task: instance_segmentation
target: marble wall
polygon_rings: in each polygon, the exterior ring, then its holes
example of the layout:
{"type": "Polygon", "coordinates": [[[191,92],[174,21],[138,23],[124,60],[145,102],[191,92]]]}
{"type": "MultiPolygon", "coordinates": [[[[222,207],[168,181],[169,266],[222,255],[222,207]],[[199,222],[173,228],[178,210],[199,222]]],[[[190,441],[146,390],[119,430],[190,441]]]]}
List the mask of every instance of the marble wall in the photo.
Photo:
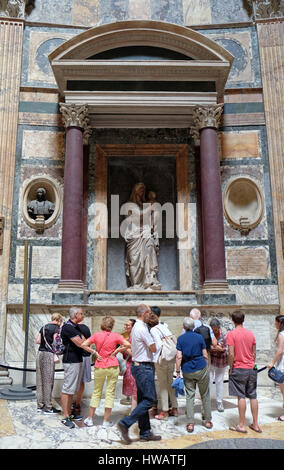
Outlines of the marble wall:
{"type": "MultiPolygon", "coordinates": [[[[28,238],[34,241],[36,266],[33,275],[32,302],[39,302],[44,298],[45,302],[51,302],[52,292],[59,279],[59,263],[61,243],[62,221],[61,214],[54,225],[40,235],[25,223],[22,211],[22,194],[24,186],[29,179],[46,174],[63,186],[65,135],[58,104],[61,99],[56,92],[56,86],[47,55],[60,44],[78,34],[88,27],[112,21],[131,19],[151,19],[198,26],[198,31],[214,40],[232,53],[235,58],[226,87],[224,112],[220,137],[220,162],[223,192],[231,180],[240,175],[249,176],[257,181],[264,195],[265,205],[263,216],[258,226],[243,236],[224,219],[227,267],[230,287],[235,291],[239,303],[278,303],[276,267],[267,149],[263,103],[261,91],[256,92],[261,86],[256,28],[248,23],[249,18],[242,1],[196,0],[161,1],[147,0],[103,0],[64,0],[58,7],[58,2],[42,0],[35,2],[35,7],[30,14],[24,32],[19,119],[17,142],[15,186],[13,206],[14,210],[9,277],[9,303],[20,303],[22,294],[22,253],[24,240],[28,238]],[[43,265],[50,255],[53,261],[50,267],[43,265]],[[238,262],[242,262],[240,272],[236,272],[238,262]],[[253,254],[262,254],[257,258],[258,265],[253,254]],[[241,261],[243,247],[246,252],[241,261]]],[[[192,234],[193,286],[198,289],[199,281],[198,239],[197,235],[195,170],[193,144],[187,129],[125,130],[99,129],[94,131],[90,142],[88,212],[89,221],[87,245],[87,286],[92,289],[94,248],[92,236],[93,210],[94,204],[95,144],[136,143],[187,143],[189,150],[190,207],[192,234]]]]}
{"type": "Polygon", "coordinates": [[[104,0],[62,0],[59,5],[56,0],[37,0],[34,5],[34,8],[29,12],[28,21],[35,22],[59,24],[68,24],[90,26],[94,26],[114,21],[119,21],[133,19],[141,19],[165,21],[187,26],[206,24],[238,23],[247,22],[250,18],[242,0],[228,0],[225,2],[221,0],[104,0]]]}

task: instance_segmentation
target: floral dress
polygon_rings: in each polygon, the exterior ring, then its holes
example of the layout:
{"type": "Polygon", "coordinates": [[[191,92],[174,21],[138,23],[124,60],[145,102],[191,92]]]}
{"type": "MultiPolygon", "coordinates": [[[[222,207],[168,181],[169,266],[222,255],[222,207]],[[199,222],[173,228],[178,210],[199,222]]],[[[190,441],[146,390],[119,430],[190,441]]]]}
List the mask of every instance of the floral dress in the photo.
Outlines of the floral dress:
{"type": "MultiPolygon", "coordinates": [[[[135,397],[135,399],[137,395],[137,391],[136,382],[134,378],[131,373],[131,370],[132,356],[129,356],[127,360],[126,369],[126,371],[123,377],[123,382],[122,391],[123,395],[127,396],[128,397],[135,397]]],[[[128,355],[126,351],[123,355],[124,359],[126,359],[128,355]]],[[[131,342],[130,338],[128,341],[131,342]]]]}

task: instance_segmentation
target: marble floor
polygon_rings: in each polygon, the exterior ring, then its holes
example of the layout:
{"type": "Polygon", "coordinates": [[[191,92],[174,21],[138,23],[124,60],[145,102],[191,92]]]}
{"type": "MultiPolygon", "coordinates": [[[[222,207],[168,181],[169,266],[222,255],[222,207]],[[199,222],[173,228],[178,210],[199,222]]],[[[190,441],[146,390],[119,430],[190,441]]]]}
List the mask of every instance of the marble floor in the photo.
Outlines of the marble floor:
{"type": "MultiPolygon", "coordinates": [[[[225,413],[219,413],[216,409],[214,400],[212,400],[212,420],[214,425],[211,431],[202,426],[200,410],[200,401],[196,399],[196,420],[194,434],[188,434],[185,428],[187,421],[185,414],[185,398],[179,398],[179,414],[177,418],[172,417],[165,421],[159,421],[151,418],[151,424],[153,432],[162,436],[162,440],[158,442],[140,442],[137,424],[134,424],[130,429],[130,437],[134,440],[128,447],[122,440],[116,425],[119,420],[129,412],[129,406],[121,405],[119,400],[115,400],[115,404],[111,416],[114,425],[108,429],[102,428],[104,400],[97,410],[93,427],[87,427],[82,422],[76,422],[75,428],[70,430],[61,423],[62,415],[49,416],[36,412],[36,400],[24,401],[12,401],[0,400],[0,449],[131,449],[184,449],[199,443],[221,439],[249,438],[266,439],[273,439],[284,442],[284,423],[276,421],[276,417],[284,413],[282,402],[259,396],[259,423],[263,431],[262,435],[258,434],[249,429],[247,434],[242,434],[230,431],[228,427],[238,423],[238,412],[235,399],[228,399],[224,400],[225,413]]],[[[89,399],[83,399],[81,415],[86,417],[88,412],[89,399]]],[[[247,415],[247,424],[252,423],[248,404],[247,415]]],[[[57,408],[61,408],[58,400],[53,402],[57,408]]]]}

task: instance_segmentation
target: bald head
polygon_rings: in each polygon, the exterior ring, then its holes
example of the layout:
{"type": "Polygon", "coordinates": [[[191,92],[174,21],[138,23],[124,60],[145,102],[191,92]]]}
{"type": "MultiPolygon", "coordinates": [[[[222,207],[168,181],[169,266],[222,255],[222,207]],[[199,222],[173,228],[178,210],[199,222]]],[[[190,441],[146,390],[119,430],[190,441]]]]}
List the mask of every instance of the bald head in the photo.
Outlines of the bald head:
{"type": "Polygon", "coordinates": [[[191,310],[189,314],[190,318],[192,318],[194,320],[199,320],[201,316],[201,312],[196,308],[195,308],[191,310]]]}

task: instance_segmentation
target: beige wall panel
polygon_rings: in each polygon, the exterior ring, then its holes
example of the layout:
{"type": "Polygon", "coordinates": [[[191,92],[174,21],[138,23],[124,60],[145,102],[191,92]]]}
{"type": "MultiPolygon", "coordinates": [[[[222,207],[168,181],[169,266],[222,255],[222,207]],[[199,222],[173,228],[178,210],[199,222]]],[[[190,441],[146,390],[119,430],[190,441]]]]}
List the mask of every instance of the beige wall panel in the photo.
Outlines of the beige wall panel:
{"type": "Polygon", "coordinates": [[[24,130],[23,135],[23,149],[22,158],[43,158],[58,159],[62,159],[64,155],[65,149],[64,133],[62,132],[47,131],[29,130],[24,130]]]}
{"type": "MultiPolygon", "coordinates": [[[[61,247],[34,246],[32,254],[32,278],[40,278],[44,279],[49,278],[60,278],[61,260],[61,247]]],[[[16,258],[16,277],[23,278],[24,274],[24,246],[19,246],[21,247],[17,247],[16,258]]]]}
{"type": "Polygon", "coordinates": [[[14,182],[15,160],[18,114],[18,108],[20,85],[22,48],[23,28],[23,21],[6,19],[0,21],[0,68],[1,72],[0,77],[0,180],[0,215],[5,217],[3,249],[0,255],[0,358],[4,356],[4,351],[6,319],[6,304],[8,292],[8,282],[10,247],[11,227],[12,209],[14,182]]]}
{"type": "Polygon", "coordinates": [[[269,277],[270,273],[269,262],[269,258],[268,251],[264,248],[240,248],[226,248],[227,268],[227,277],[230,279],[245,279],[249,278],[262,279],[269,277]]]}
{"type": "Polygon", "coordinates": [[[270,173],[275,235],[278,279],[280,305],[281,313],[284,314],[284,263],[281,236],[280,221],[284,221],[284,175],[283,171],[284,151],[284,132],[283,128],[284,116],[284,22],[276,23],[258,24],[257,26],[259,41],[259,47],[262,75],[263,90],[268,142],[270,173]]]}
{"type": "Polygon", "coordinates": [[[210,0],[183,0],[183,4],[184,22],[185,25],[192,25],[211,24],[211,7],[210,0]]]}
{"type": "Polygon", "coordinates": [[[239,132],[224,132],[220,133],[220,144],[222,159],[231,158],[248,158],[252,157],[255,158],[259,157],[258,140],[258,131],[253,131],[249,132],[245,131],[241,131],[239,132]]]}

